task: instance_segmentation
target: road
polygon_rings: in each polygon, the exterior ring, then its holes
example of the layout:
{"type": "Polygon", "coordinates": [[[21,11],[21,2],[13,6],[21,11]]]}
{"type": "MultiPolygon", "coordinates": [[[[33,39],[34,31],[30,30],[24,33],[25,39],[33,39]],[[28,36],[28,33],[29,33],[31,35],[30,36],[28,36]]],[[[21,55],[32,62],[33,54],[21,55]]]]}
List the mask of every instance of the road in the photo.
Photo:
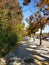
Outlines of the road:
{"type": "Polygon", "coordinates": [[[45,50],[45,48],[44,49],[43,48],[42,49],[41,48],[39,49],[39,47],[37,47],[35,43],[32,43],[30,44],[30,41],[29,40],[22,41],[22,44],[17,47],[12,56],[11,56],[7,65],[42,65],[45,64],[45,65],[48,65],[49,64],[49,51],[48,50],[45,50]],[[45,56],[42,55],[44,54],[45,56]],[[40,52],[42,53],[40,54],[40,52]],[[45,54],[47,54],[46,56],[45,54]],[[43,52],[40,51],[43,51],[43,52]],[[43,53],[43,52],[45,52],[43,53]],[[48,56],[47,56],[48,55],[48,56]]]}

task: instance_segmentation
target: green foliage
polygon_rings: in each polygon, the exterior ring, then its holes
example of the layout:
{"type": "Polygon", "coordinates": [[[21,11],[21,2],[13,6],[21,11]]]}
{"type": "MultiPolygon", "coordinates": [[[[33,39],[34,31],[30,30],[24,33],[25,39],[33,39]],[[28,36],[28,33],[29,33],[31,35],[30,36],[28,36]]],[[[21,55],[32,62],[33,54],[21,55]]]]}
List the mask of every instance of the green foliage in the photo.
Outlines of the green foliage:
{"type": "Polygon", "coordinates": [[[20,33],[18,36],[18,41],[20,41],[24,38],[23,37],[20,33]]]}
{"type": "Polygon", "coordinates": [[[24,34],[23,30],[24,26],[24,23],[20,23],[15,26],[16,30],[15,29],[18,39],[18,41],[21,41],[23,38],[23,34],[24,34]]]}
{"type": "Polygon", "coordinates": [[[22,17],[22,12],[20,8],[19,3],[18,4],[17,0],[3,0],[1,1],[0,2],[0,57],[4,56],[5,54],[6,56],[6,53],[10,52],[16,45],[18,41],[22,39],[22,35],[21,37],[22,33],[21,35],[22,31],[24,25],[21,23],[22,19],[23,15],[22,17]]]}
{"type": "Polygon", "coordinates": [[[16,34],[12,33],[6,33],[0,32],[0,54],[4,55],[12,49],[16,44],[18,40],[16,39],[18,39],[16,34]]]}

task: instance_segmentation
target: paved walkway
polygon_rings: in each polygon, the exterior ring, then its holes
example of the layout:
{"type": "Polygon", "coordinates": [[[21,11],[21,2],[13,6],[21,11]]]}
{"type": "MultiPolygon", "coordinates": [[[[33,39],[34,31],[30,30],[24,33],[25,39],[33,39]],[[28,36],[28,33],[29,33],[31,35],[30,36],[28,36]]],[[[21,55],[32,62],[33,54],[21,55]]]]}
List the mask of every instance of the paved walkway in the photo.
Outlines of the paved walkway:
{"type": "Polygon", "coordinates": [[[28,40],[24,41],[22,41],[23,44],[17,47],[17,48],[14,52],[14,53],[11,57],[8,63],[8,65],[49,65],[49,52],[48,48],[37,47],[36,44],[37,43],[32,43],[31,41],[31,45],[29,40],[28,40]]]}

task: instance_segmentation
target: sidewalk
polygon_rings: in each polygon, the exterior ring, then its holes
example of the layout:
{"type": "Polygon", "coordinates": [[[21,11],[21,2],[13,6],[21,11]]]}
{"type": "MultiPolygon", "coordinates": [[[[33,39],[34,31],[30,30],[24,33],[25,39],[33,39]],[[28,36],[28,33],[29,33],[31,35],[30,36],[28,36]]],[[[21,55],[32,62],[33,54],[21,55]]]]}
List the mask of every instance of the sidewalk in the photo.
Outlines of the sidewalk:
{"type": "MultiPolygon", "coordinates": [[[[26,41],[22,41],[22,45],[19,46],[19,47],[17,47],[17,48],[11,57],[8,63],[8,65],[12,65],[13,64],[13,65],[49,65],[49,53],[48,53],[49,52],[48,49],[45,46],[43,47],[43,46],[38,46],[36,45],[37,42],[36,43],[30,42],[29,40],[26,40],[26,41]]],[[[36,41],[37,41],[37,40],[36,41]]],[[[39,41],[39,40],[38,40],[39,41]]],[[[39,43],[39,42],[38,42],[39,43]]]]}
{"type": "Polygon", "coordinates": [[[36,39],[36,41],[34,45],[32,43],[29,47],[32,52],[33,52],[35,61],[38,65],[49,65],[49,42],[47,41],[42,40],[42,45],[40,46],[36,46],[37,42],[39,45],[39,39],[36,39]]]}

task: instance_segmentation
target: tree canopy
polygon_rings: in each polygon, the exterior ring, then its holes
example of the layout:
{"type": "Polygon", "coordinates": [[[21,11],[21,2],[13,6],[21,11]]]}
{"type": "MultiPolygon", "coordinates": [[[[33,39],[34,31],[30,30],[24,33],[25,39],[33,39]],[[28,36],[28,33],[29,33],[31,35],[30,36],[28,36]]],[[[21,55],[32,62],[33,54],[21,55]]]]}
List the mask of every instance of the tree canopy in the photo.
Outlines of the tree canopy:
{"type": "Polygon", "coordinates": [[[24,24],[22,22],[22,17],[23,19],[21,7],[20,8],[19,4],[17,0],[0,0],[0,56],[4,56],[6,53],[11,51],[16,45],[18,41],[21,40],[22,36],[21,34],[22,32],[22,28],[23,30],[24,24]],[[20,37],[20,35],[21,35],[21,36],[20,37]],[[20,38],[21,39],[19,39],[19,38],[20,38]]]}

